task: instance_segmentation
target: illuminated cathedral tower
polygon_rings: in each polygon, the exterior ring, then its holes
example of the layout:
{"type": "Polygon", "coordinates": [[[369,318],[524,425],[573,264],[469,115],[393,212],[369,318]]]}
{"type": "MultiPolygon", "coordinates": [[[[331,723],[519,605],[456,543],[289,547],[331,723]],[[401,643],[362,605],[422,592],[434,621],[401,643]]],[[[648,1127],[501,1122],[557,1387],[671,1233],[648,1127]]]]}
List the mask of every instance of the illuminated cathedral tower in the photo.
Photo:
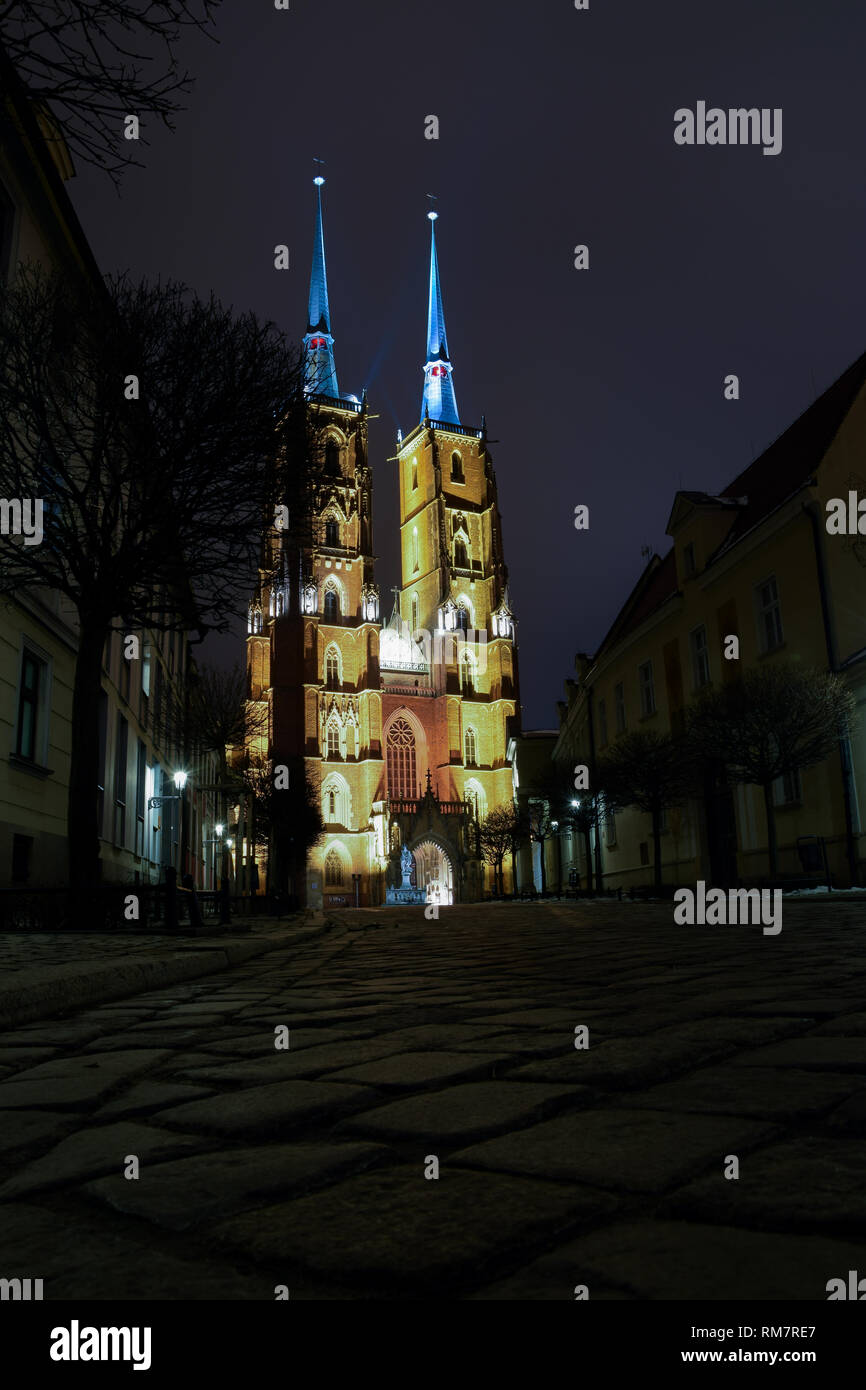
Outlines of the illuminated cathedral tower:
{"type": "MultiPolygon", "coordinates": [[[[430,785],[441,808],[465,806],[476,824],[494,807],[513,801],[512,771],[507,759],[508,737],[515,732],[519,708],[513,614],[509,605],[495,477],[483,418],[479,429],[459,423],[445,325],[435,232],[436,212],[430,212],[431,232],[426,356],[421,421],[397,446],[400,499],[402,581],[398,609],[382,636],[380,664],[385,695],[383,707],[388,788],[392,806],[403,790],[400,773],[408,761],[392,752],[392,731],[397,725],[404,743],[410,732],[415,739],[415,770],[430,771],[430,785]],[[423,669],[403,676],[407,653],[423,669]]],[[[423,872],[447,880],[451,900],[481,896],[482,878],[476,837],[441,814],[436,838],[442,850],[437,871],[435,847],[425,850],[423,872]]],[[[403,832],[412,832],[410,817],[402,815],[403,832]]]]}
{"type": "Polygon", "coordinates": [[[385,853],[384,807],[375,808],[382,780],[381,699],[378,661],[379,605],[372,549],[372,477],[368,462],[366,395],[341,395],[338,390],[326,273],[321,190],[324,180],[317,176],[316,213],[305,347],[305,395],[314,437],[314,465],[308,493],[310,531],[302,546],[272,531],[249,621],[248,662],[251,698],[270,710],[267,756],[305,766],[320,797],[326,833],[308,865],[305,898],[315,906],[330,898],[336,906],[369,900],[370,883],[382,879],[385,853]]]}
{"type": "MultiPolygon", "coordinates": [[[[367,459],[367,398],[339,394],[328,294],[319,177],[305,350],[305,399],[317,447],[309,488],[310,533],[302,542],[273,530],[266,535],[260,580],[249,614],[248,663],[250,705],[261,712],[264,735],[247,741],[263,761],[295,763],[313,775],[327,831],[308,862],[302,896],[309,907],[378,906],[401,880],[400,854],[412,855],[412,878],[432,902],[476,901],[491,878],[481,862],[478,827],[489,810],[512,801],[512,771],[506,753],[519,711],[513,617],[509,605],[494,473],[484,427],[466,428],[458,418],[445,325],[434,226],[431,231],[427,340],[421,420],[405,439],[398,439],[402,572],[390,620],[383,627],[374,575],[371,473],[367,459]]],[[[268,883],[275,887],[273,865],[267,865],[268,883]]]]}

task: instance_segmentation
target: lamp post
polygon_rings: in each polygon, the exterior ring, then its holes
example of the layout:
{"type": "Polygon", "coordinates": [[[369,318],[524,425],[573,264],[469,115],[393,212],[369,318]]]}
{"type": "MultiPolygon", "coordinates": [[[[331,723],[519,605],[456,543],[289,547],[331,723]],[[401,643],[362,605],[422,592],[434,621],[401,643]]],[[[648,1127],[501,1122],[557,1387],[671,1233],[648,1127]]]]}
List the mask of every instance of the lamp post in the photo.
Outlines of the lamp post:
{"type": "Polygon", "coordinates": [[[168,802],[181,801],[181,832],[179,849],[182,868],[183,862],[183,840],[184,830],[183,809],[184,791],[188,778],[187,772],[182,770],[176,770],[173,776],[173,781],[176,791],[174,795],[162,795],[150,797],[148,801],[148,809],[158,809],[168,802]]]}

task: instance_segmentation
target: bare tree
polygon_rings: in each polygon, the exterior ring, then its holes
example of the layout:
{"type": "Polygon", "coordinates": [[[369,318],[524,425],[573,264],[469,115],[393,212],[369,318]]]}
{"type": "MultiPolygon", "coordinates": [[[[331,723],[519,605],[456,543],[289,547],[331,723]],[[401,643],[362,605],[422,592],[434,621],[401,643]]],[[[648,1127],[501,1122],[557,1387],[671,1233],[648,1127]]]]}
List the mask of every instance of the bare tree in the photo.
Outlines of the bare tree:
{"type": "Polygon", "coordinates": [[[29,545],[26,536],[6,537],[0,558],[0,593],[42,585],[66,595],[77,613],[78,638],[72,714],[75,731],[70,772],[68,836],[70,882],[80,885],[97,881],[100,872],[97,815],[98,711],[103,644],[120,614],[123,629],[227,630],[241,589],[251,588],[261,545],[262,521],[306,469],[305,458],[281,456],[279,438],[297,436],[292,419],[303,412],[301,355],[288,347],[273,326],[200,299],[182,285],[134,285],[120,278],[105,291],[61,283],[37,270],[25,270],[0,296],[0,496],[44,500],[43,542],[29,545]]]}
{"type": "Polygon", "coordinates": [[[772,789],[774,780],[823,761],[836,750],[853,725],[854,697],[839,676],[788,662],[766,665],[747,671],[739,680],[703,694],[689,710],[689,737],[698,756],[724,763],[733,780],[762,787],[767,826],[769,866],[771,877],[777,874],[777,836],[772,789]]]}
{"type": "Polygon", "coordinates": [[[695,774],[688,744],[681,739],[647,730],[627,733],[619,737],[608,753],[599,760],[597,772],[598,785],[603,794],[605,806],[610,809],[632,805],[651,815],[654,847],[654,883],[657,888],[662,886],[661,836],[662,811],[681,804],[687,799],[695,785],[695,774]]]}
{"type": "Polygon", "coordinates": [[[193,83],[189,74],[178,67],[178,48],[187,31],[196,30],[213,37],[211,29],[219,0],[0,0],[0,41],[35,107],[49,114],[45,134],[50,141],[54,116],[73,155],[106,171],[116,184],[127,165],[141,165],[132,152],[147,142],[147,121],[155,120],[171,131],[193,83]],[[137,118],[140,127],[138,139],[125,138],[124,124],[129,115],[137,118]]]}
{"type": "Polygon", "coordinates": [[[494,887],[501,895],[504,891],[504,881],[503,866],[506,855],[514,852],[521,832],[522,824],[516,807],[512,804],[504,804],[491,810],[480,824],[479,831],[479,841],[483,860],[494,868],[494,887]]]}

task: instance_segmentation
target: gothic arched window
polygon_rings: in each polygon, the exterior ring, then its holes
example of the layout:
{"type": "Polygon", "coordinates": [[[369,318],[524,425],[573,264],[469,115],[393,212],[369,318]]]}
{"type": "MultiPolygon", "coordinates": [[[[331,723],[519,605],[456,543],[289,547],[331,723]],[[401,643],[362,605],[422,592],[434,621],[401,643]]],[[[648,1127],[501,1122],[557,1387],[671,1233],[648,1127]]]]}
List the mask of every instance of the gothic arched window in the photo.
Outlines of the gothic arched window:
{"type": "Polygon", "coordinates": [[[331,818],[334,818],[336,814],[336,792],[332,789],[328,794],[328,812],[331,818]]]}
{"type": "Polygon", "coordinates": [[[324,617],[326,621],[336,621],[340,615],[340,604],[338,592],[333,588],[329,588],[325,590],[324,601],[324,617]]]}
{"type": "Polygon", "coordinates": [[[471,767],[477,766],[477,739],[475,730],[471,726],[466,728],[464,739],[464,762],[466,766],[471,767]]]}
{"type": "Polygon", "coordinates": [[[411,612],[412,630],[413,634],[418,631],[419,623],[419,602],[417,593],[413,593],[411,597],[411,612]]]}
{"type": "Polygon", "coordinates": [[[412,459],[412,480],[411,484],[413,492],[418,486],[418,476],[417,459],[412,459]]]}
{"type": "Polygon", "coordinates": [[[468,556],[466,544],[462,537],[458,536],[455,540],[454,545],[454,563],[456,568],[466,569],[469,567],[468,562],[468,556]]]}
{"type": "Polygon", "coordinates": [[[325,859],[325,887],[342,887],[344,880],[344,874],[342,861],[336,850],[330,850],[325,859]]]}
{"type": "Polygon", "coordinates": [[[460,454],[456,451],[452,453],[451,464],[451,481],[464,482],[464,476],[462,459],[460,454]]]}
{"type": "Polygon", "coordinates": [[[469,628],[469,614],[465,604],[460,602],[455,613],[455,629],[463,632],[467,632],[469,628]]]}
{"type": "Polygon", "coordinates": [[[330,687],[338,686],[340,683],[340,667],[339,656],[335,648],[331,646],[326,653],[325,666],[325,674],[326,684],[330,687]]]}
{"type": "Polygon", "coordinates": [[[405,718],[397,717],[389,727],[387,737],[387,770],[389,795],[393,799],[415,799],[417,793],[415,736],[411,726],[405,718]]]}
{"type": "Polygon", "coordinates": [[[338,522],[333,518],[327,518],[325,525],[325,545],[331,547],[338,547],[340,543],[339,528],[338,522]]]}
{"type": "Polygon", "coordinates": [[[413,527],[412,538],[412,553],[413,571],[418,571],[419,567],[419,544],[417,527],[413,527]]]}
{"type": "Polygon", "coordinates": [[[340,746],[339,727],[335,720],[328,723],[327,732],[327,750],[329,759],[338,759],[340,756],[340,746]]]}
{"type": "Polygon", "coordinates": [[[339,445],[332,439],[327,442],[325,450],[325,473],[329,476],[335,476],[340,474],[339,445]]]}
{"type": "Polygon", "coordinates": [[[460,664],[460,680],[461,690],[464,697],[471,697],[475,694],[474,669],[474,663],[472,657],[468,652],[464,652],[461,657],[460,664]]]}

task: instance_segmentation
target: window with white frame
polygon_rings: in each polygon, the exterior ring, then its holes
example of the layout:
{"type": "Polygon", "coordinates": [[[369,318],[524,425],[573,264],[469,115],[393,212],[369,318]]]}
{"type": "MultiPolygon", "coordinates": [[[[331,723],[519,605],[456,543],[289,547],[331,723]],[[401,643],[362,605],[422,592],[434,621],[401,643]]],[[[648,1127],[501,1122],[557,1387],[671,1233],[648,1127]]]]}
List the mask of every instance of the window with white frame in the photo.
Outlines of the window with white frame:
{"type": "Polygon", "coordinates": [[[417,572],[420,566],[419,553],[419,543],[417,525],[412,530],[412,556],[413,572],[417,572]]]}
{"type": "Polygon", "coordinates": [[[781,609],[777,583],[775,576],[771,576],[757,587],[755,593],[758,619],[760,651],[769,652],[781,646],[784,640],[781,616],[781,609]]]}
{"type": "Polygon", "coordinates": [[[702,625],[692,630],[689,636],[689,642],[693,684],[694,689],[701,689],[710,683],[709,655],[706,628],[702,625]]]}
{"type": "Polygon", "coordinates": [[[653,671],[652,662],[648,661],[641,664],[638,669],[641,711],[642,717],[648,717],[656,712],[653,671]]]}
{"type": "Polygon", "coordinates": [[[339,726],[336,720],[332,720],[328,723],[327,730],[327,753],[329,759],[338,759],[340,756],[340,733],[339,726]]]}

